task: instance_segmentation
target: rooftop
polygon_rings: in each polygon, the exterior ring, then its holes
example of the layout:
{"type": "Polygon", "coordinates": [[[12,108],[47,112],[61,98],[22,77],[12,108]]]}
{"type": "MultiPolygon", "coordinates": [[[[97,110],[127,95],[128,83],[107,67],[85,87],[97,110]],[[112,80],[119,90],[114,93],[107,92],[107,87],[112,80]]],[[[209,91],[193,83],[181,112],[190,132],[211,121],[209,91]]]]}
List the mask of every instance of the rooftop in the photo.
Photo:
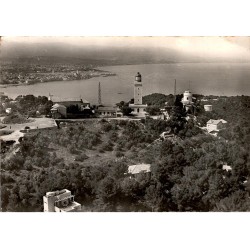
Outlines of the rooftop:
{"type": "Polygon", "coordinates": [[[222,119],[216,120],[211,119],[206,123],[211,124],[215,124],[216,125],[220,123],[220,122],[224,124],[228,122],[222,119]]]}
{"type": "Polygon", "coordinates": [[[98,107],[98,111],[112,112],[116,112],[117,108],[110,106],[106,106],[104,107],[98,107]]]}
{"type": "Polygon", "coordinates": [[[55,109],[60,107],[67,108],[65,106],[57,103],[53,105],[52,108],[52,109],[56,108],[55,109]]]}
{"type": "Polygon", "coordinates": [[[137,174],[142,172],[147,173],[147,172],[151,172],[151,165],[149,164],[140,164],[136,165],[132,165],[128,167],[128,173],[131,174],[137,174]]]}
{"type": "Polygon", "coordinates": [[[79,97],[75,97],[63,98],[54,96],[51,98],[52,102],[56,103],[57,102],[77,102],[88,103],[90,102],[86,100],[79,97]]]}
{"type": "Polygon", "coordinates": [[[56,196],[61,195],[59,194],[64,194],[69,193],[67,194],[71,195],[71,192],[70,191],[66,189],[61,189],[63,190],[59,190],[51,192],[47,192],[46,195],[47,197],[56,196]]]}

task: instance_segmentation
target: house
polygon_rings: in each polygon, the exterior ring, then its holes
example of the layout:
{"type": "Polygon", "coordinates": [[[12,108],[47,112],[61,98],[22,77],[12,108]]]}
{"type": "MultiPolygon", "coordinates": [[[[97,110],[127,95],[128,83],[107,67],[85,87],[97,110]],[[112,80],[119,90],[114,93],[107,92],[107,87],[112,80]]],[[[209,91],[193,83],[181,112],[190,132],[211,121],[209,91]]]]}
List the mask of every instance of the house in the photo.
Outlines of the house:
{"type": "Polygon", "coordinates": [[[146,175],[150,175],[151,173],[151,165],[149,164],[140,164],[136,165],[130,165],[128,168],[128,174],[131,176],[138,177],[136,176],[146,175]]]}
{"type": "Polygon", "coordinates": [[[68,108],[72,106],[77,106],[79,110],[83,109],[87,107],[90,107],[90,102],[86,100],[79,97],[75,98],[73,97],[67,98],[63,98],[51,96],[49,98],[53,103],[54,104],[59,104],[63,105],[68,108]]]}
{"type": "Polygon", "coordinates": [[[216,120],[210,119],[207,123],[207,130],[209,133],[213,131],[215,132],[219,132],[219,130],[223,129],[227,123],[228,122],[222,119],[216,120]]]}
{"type": "Polygon", "coordinates": [[[97,114],[101,117],[117,117],[117,108],[112,106],[100,106],[102,107],[98,107],[97,111],[96,109],[97,114]]]}
{"type": "Polygon", "coordinates": [[[53,105],[51,110],[52,116],[54,119],[63,118],[73,118],[81,116],[89,116],[93,113],[90,107],[90,102],[86,100],[79,98],[65,98],[51,97],[50,95],[50,100],[52,101],[54,105],[53,105]]]}

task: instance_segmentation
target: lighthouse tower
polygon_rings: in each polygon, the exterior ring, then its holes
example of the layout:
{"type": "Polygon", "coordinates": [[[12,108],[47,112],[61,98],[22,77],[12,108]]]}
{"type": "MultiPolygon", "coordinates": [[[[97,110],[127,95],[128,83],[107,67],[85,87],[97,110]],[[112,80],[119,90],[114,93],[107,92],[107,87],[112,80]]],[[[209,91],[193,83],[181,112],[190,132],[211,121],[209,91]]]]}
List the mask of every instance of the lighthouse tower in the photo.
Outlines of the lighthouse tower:
{"type": "Polygon", "coordinates": [[[133,114],[140,117],[145,117],[146,110],[145,112],[145,110],[147,106],[145,103],[143,106],[142,101],[142,77],[140,73],[138,72],[135,77],[134,86],[134,104],[130,104],[129,106],[133,109],[132,115],[133,114]]]}
{"type": "Polygon", "coordinates": [[[134,86],[134,104],[138,104],[141,105],[142,103],[142,89],[141,74],[140,75],[139,71],[135,77],[134,86]]]}

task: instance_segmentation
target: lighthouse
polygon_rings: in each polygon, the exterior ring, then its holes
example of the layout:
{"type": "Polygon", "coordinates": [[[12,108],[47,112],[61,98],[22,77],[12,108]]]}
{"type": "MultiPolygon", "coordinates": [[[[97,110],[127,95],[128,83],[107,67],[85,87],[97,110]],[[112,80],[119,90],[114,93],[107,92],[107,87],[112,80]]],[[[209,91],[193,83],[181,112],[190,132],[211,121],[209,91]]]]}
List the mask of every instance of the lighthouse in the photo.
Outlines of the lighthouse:
{"type": "Polygon", "coordinates": [[[140,117],[145,117],[146,110],[145,110],[147,106],[146,104],[142,104],[142,77],[140,73],[138,72],[135,77],[134,84],[134,104],[130,104],[129,106],[133,109],[132,115],[133,114],[140,117]]]}
{"type": "Polygon", "coordinates": [[[140,75],[139,71],[135,77],[134,86],[134,104],[141,105],[142,103],[142,89],[141,74],[140,75]]]}

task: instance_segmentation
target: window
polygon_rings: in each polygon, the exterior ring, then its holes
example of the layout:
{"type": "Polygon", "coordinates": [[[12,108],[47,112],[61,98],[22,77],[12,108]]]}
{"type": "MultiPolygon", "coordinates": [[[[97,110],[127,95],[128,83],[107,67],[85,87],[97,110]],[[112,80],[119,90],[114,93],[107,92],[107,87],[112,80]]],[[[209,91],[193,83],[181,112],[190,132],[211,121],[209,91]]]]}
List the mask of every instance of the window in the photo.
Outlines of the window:
{"type": "Polygon", "coordinates": [[[140,110],[139,111],[139,107],[137,110],[138,114],[140,110]]]}

